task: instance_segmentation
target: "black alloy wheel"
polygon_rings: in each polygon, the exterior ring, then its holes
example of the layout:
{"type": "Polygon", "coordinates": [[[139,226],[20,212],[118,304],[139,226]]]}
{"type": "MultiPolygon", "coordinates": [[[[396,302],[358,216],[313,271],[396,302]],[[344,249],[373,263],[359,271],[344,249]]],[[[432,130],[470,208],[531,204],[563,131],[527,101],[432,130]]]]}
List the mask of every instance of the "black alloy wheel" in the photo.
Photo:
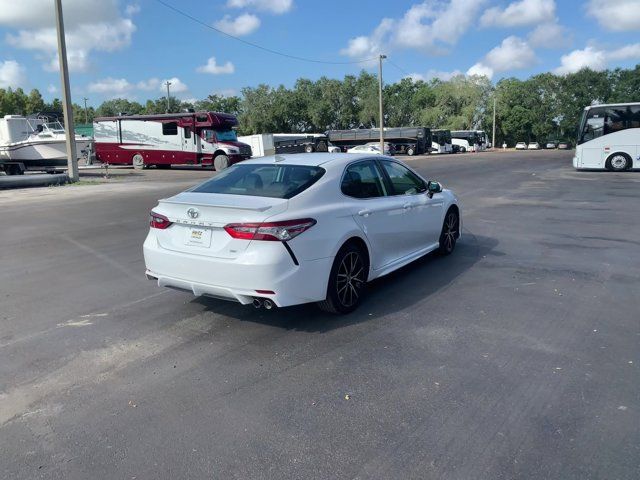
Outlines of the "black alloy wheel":
{"type": "Polygon", "coordinates": [[[439,252],[444,255],[448,255],[452,253],[455,248],[457,240],[460,234],[459,229],[460,228],[459,215],[454,209],[450,209],[446,214],[439,241],[439,252]]]}
{"type": "Polygon", "coordinates": [[[352,244],[348,244],[341,249],[335,259],[331,271],[327,291],[327,298],[323,301],[317,304],[324,311],[335,314],[346,314],[355,310],[361,302],[368,273],[368,264],[360,248],[352,244]]]}

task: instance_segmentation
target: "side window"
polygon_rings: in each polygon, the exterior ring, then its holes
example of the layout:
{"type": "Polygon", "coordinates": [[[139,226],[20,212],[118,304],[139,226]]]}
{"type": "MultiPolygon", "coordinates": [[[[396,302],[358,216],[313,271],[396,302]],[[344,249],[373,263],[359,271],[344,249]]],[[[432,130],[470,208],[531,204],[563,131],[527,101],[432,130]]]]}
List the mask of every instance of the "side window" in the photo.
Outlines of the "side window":
{"type": "Polygon", "coordinates": [[[177,122],[166,122],[162,124],[162,131],[163,135],[177,135],[178,133],[178,126],[177,122]]]}
{"type": "Polygon", "coordinates": [[[184,130],[184,138],[186,139],[191,138],[191,128],[189,127],[185,127],[184,130]]]}
{"type": "Polygon", "coordinates": [[[367,160],[348,166],[343,177],[341,188],[342,192],[348,196],[360,199],[364,199],[385,196],[385,192],[381,174],[375,162],[371,160],[367,160]]]}
{"type": "Polygon", "coordinates": [[[395,162],[383,161],[381,162],[383,167],[389,178],[391,185],[391,195],[411,195],[424,192],[426,188],[424,181],[415,174],[405,167],[395,162]]]}
{"type": "Polygon", "coordinates": [[[640,106],[631,106],[630,109],[630,113],[629,128],[640,128],[640,106]]]}
{"type": "Polygon", "coordinates": [[[625,120],[626,115],[624,111],[612,109],[607,112],[604,128],[604,133],[607,134],[626,129],[625,120]]]}

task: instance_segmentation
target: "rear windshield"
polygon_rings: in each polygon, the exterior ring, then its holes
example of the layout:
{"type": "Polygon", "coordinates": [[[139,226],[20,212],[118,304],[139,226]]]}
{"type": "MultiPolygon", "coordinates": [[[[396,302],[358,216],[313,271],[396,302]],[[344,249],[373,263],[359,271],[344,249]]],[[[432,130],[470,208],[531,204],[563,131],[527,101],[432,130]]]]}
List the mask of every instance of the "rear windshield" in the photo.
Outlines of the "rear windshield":
{"type": "Polygon", "coordinates": [[[215,177],[194,188],[193,192],[228,194],[289,199],[305,190],[315,183],[326,171],[316,166],[266,164],[237,164],[224,171],[215,177]]]}

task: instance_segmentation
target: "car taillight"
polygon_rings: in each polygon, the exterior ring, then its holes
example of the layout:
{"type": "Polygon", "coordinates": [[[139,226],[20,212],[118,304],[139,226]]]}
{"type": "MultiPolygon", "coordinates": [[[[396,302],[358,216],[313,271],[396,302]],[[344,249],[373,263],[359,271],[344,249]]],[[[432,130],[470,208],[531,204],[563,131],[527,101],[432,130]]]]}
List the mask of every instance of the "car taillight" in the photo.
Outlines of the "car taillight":
{"type": "Polygon", "coordinates": [[[254,223],[247,223],[227,224],[224,228],[231,237],[238,239],[269,241],[289,241],[310,228],[316,224],[316,220],[308,218],[303,219],[276,222],[254,223]]]}
{"type": "Polygon", "coordinates": [[[163,215],[159,214],[155,212],[151,211],[150,214],[150,227],[158,229],[165,229],[169,227],[172,223],[168,218],[163,215]]]}

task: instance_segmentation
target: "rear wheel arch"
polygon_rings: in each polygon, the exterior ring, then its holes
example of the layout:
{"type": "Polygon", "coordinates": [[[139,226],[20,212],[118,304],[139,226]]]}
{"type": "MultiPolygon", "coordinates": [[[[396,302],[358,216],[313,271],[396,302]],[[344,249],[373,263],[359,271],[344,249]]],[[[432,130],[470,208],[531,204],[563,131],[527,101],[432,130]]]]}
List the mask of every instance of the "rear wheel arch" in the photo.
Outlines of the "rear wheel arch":
{"type": "Polygon", "coordinates": [[[368,279],[371,262],[369,248],[366,242],[360,237],[356,236],[352,236],[342,243],[342,244],[338,250],[339,251],[348,245],[353,245],[359,248],[359,250],[363,253],[367,266],[367,279],[368,279]]]}

